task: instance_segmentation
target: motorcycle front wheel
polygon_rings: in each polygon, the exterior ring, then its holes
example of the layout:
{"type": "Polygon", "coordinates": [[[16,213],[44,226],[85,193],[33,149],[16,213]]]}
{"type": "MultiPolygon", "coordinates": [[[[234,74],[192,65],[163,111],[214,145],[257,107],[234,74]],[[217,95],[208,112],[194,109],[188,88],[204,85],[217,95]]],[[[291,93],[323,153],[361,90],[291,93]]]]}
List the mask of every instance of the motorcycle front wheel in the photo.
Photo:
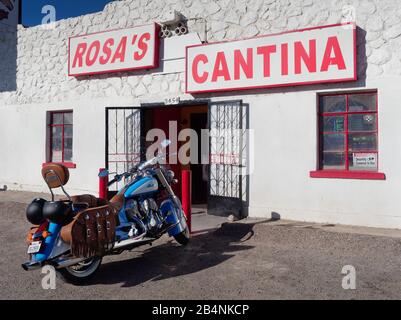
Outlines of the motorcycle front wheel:
{"type": "Polygon", "coordinates": [[[84,284],[92,278],[98,270],[100,266],[102,261],[102,257],[94,257],[86,260],[76,265],[65,268],[58,270],[59,275],[63,278],[63,280],[69,283],[76,285],[80,285],[84,284]]]}
{"type": "Polygon", "coordinates": [[[185,246],[189,243],[190,239],[190,233],[188,227],[186,227],[184,231],[174,236],[175,240],[180,244],[184,246],[185,246]]]}

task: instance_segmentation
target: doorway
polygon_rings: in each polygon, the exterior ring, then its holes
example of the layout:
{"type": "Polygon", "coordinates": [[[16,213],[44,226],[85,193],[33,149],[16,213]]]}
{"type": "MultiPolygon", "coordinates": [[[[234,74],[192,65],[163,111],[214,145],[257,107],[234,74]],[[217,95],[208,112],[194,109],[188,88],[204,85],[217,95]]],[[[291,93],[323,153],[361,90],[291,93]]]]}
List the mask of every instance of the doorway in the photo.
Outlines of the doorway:
{"type": "MultiPolygon", "coordinates": [[[[208,105],[194,105],[196,106],[158,107],[142,108],[142,114],[143,123],[140,136],[145,137],[151,129],[161,129],[165,134],[166,138],[172,140],[173,144],[167,150],[169,155],[172,151],[178,153],[180,148],[189,143],[187,155],[191,160],[189,164],[179,162],[177,158],[172,156],[173,162],[170,162],[167,156],[167,164],[174,172],[175,176],[181,181],[182,170],[191,170],[192,174],[192,204],[197,208],[203,208],[206,212],[208,195],[208,164],[202,164],[202,159],[209,156],[202,153],[201,132],[208,128],[208,105]],[[180,133],[186,129],[191,129],[196,135],[197,139],[186,137],[185,141],[176,141],[180,133]],[[175,131],[177,132],[169,132],[171,130],[175,131]]],[[[179,183],[173,186],[173,190],[177,195],[181,195],[181,184],[179,183]]],[[[148,141],[144,145],[149,146],[156,141],[148,141]]]]}

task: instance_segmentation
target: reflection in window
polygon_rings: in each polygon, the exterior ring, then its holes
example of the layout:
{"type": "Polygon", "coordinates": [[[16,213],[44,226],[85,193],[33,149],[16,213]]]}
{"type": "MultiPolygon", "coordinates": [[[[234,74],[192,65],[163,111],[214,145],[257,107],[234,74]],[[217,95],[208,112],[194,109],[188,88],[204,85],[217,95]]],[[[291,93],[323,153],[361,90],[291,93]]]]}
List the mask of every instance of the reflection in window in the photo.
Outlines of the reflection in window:
{"type": "Polygon", "coordinates": [[[346,96],[344,95],[328,95],[326,96],[321,96],[320,99],[320,112],[323,113],[344,112],[346,111],[346,96]]]}

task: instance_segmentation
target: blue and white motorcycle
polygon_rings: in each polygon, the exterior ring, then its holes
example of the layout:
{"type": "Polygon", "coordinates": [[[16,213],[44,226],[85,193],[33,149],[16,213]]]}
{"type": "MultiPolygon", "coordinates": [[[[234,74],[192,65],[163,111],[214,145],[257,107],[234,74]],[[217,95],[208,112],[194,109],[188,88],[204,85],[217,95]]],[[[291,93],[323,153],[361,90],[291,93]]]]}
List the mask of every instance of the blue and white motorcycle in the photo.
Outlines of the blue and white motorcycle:
{"type": "MultiPolygon", "coordinates": [[[[42,172],[52,194],[52,201],[47,201],[43,199],[35,199],[27,209],[27,219],[36,226],[28,235],[28,253],[31,259],[21,266],[26,270],[33,270],[48,264],[54,266],[64,280],[76,284],[84,283],[95,274],[101,264],[103,256],[118,254],[145,244],[150,244],[166,233],[182,245],[187,245],[190,239],[190,234],[180,200],[173,192],[171,185],[178,182],[174,177],[174,173],[161,164],[166,155],[159,155],[136,166],[127,172],[115,175],[113,179],[109,182],[109,186],[123,180],[127,183],[109,202],[119,208],[117,223],[115,227],[115,238],[113,242],[103,255],[97,255],[87,258],[71,255],[71,245],[62,239],[62,228],[72,221],[73,217],[89,208],[104,205],[99,199],[86,195],[82,196],[70,197],[63,187],[68,181],[68,169],[64,168],[64,173],[57,167],[51,167],[42,172]],[[61,187],[68,199],[55,202],[52,188],[61,187]],[[48,179],[45,174],[49,174],[48,179]]],[[[109,175],[108,170],[101,171],[98,177],[105,177],[109,175]]],[[[165,141],[161,144],[164,148],[169,145],[170,141],[165,141]]]]}

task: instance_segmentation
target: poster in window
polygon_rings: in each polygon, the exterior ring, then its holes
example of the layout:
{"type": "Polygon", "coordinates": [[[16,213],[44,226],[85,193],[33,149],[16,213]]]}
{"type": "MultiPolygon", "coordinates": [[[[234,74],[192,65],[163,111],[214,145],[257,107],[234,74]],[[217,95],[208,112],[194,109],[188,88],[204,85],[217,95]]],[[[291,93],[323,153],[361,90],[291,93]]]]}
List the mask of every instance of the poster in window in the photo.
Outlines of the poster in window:
{"type": "Polygon", "coordinates": [[[370,169],[377,168],[377,154],[375,153],[353,153],[353,164],[355,168],[366,169],[370,169]]]}

